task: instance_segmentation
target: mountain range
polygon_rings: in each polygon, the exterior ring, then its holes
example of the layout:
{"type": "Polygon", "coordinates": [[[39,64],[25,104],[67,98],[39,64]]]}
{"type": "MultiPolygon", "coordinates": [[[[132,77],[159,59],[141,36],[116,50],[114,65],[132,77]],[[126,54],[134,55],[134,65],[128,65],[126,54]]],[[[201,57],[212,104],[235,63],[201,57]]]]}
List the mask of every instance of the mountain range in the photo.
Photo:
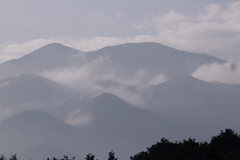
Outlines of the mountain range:
{"type": "Polygon", "coordinates": [[[156,43],[149,42],[147,43],[133,43],[120,45],[116,46],[106,47],[96,51],[90,52],[85,53],[81,51],[55,43],[44,46],[18,59],[11,60],[0,64],[0,79],[6,78],[12,76],[24,73],[35,72],[40,72],[40,71],[77,66],[81,66],[85,63],[94,61],[100,57],[109,57],[111,61],[113,66],[119,68],[123,72],[130,74],[139,70],[148,70],[151,75],[158,74],[163,74],[171,78],[180,75],[186,75],[190,74],[198,68],[204,64],[218,63],[221,64],[225,63],[227,61],[205,54],[199,54],[182,51],[178,50],[156,43]]]}
{"type": "Polygon", "coordinates": [[[21,158],[29,158],[42,159],[55,156],[60,157],[64,154],[75,156],[79,159],[84,157],[88,153],[95,153],[97,158],[105,159],[109,151],[114,150],[119,159],[126,159],[164,137],[173,140],[180,140],[191,137],[201,141],[206,140],[212,135],[217,134],[220,129],[230,128],[240,131],[238,127],[240,101],[238,97],[240,90],[240,84],[225,84],[217,82],[207,82],[195,78],[190,75],[200,66],[214,63],[223,64],[227,61],[206,54],[192,53],[178,50],[156,43],[133,43],[107,47],[91,52],[84,52],[59,44],[54,43],[42,47],[18,59],[8,61],[0,64],[0,143],[0,151],[6,155],[17,154],[21,158]],[[149,82],[156,77],[160,80],[155,83],[149,82]]]}

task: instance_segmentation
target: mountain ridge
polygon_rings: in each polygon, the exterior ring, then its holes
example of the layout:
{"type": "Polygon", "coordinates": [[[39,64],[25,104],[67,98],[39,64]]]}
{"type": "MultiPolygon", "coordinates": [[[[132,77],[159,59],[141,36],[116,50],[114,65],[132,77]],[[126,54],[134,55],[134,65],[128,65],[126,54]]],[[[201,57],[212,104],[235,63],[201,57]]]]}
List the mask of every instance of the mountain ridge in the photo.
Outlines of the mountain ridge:
{"type": "Polygon", "coordinates": [[[54,43],[42,47],[18,59],[8,61],[0,64],[0,79],[18,74],[32,72],[37,72],[47,70],[52,70],[60,68],[68,68],[74,66],[78,66],[83,64],[90,63],[100,57],[109,57],[111,62],[122,72],[127,74],[131,74],[140,70],[147,70],[150,75],[163,74],[167,75],[170,78],[180,75],[185,74],[190,74],[203,64],[217,63],[222,64],[228,61],[226,61],[210,55],[197,53],[193,53],[179,50],[157,43],[151,42],[147,42],[143,43],[131,43],[123,44],[115,46],[109,46],[95,51],[89,52],[84,52],[59,44],[54,43]],[[83,53],[85,58],[86,59],[82,60],[81,56],[76,56],[83,53]]]}

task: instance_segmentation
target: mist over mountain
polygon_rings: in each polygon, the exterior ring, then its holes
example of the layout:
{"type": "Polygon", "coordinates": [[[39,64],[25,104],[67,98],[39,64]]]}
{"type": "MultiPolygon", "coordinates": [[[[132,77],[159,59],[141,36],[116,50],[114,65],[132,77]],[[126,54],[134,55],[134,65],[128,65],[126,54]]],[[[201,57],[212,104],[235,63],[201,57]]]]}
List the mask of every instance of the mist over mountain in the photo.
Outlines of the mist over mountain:
{"type": "Polygon", "coordinates": [[[225,63],[226,61],[220,59],[209,55],[192,53],[178,50],[156,43],[149,42],[147,43],[132,43],[108,47],[92,52],[86,52],[86,53],[58,44],[50,44],[28,54],[19,59],[13,60],[0,64],[0,78],[5,78],[25,73],[37,73],[42,76],[72,88],[87,95],[98,94],[109,92],[114,94],[134,105],[143,106],[142,97],[137,94],[150,85],[158,84],[178,75],[189,75],[202,65],[214,63],[221,64],[225,63]],[[112,82],[110,87],[106,87],[106,83],[109,86],[108,82],[112,82]],[[114,86],[113,84],[119,84],[114,86]]]}
{"type": "Polygon", "coordinates": [[[0,138],[0,150],[5,154],[10,155],[16,153],[22,158],[37,158],[41,159],[54,156],[60,157],[64,154],[71,156],[83,157],[88,153],[94,153],[100,158],[104,159],[109,151],[113,149],[121,159],[128,159],[132,154],[140,151],[164,137],[174,140],[180,140],[191,137],[203,141],[225,128],[231,128],[239,132],[238,126],[240,101],[238,97],[240,93],[240,84],[227,84],[200,80],[191,76],[199,67],[210,64],[224,65],[227,61],[205,54],[192,53],[178,50],[156,43],[133,43],[107,47],[91,52],[83,52],[58,44],[50,44],[17,59],[0,64],[0,138]]]}
{"type": "Polygon", "coordinates": [[[0,109],[1,111],[0,116],[0,120],[1,120],[12,115],[20,112],[24,110],[33,109],[43,109],[56,106],[60,104],[76,93],[76,92],[66,86],[37,75],[29,73],[24,74],[0,80],[0,109]]]}

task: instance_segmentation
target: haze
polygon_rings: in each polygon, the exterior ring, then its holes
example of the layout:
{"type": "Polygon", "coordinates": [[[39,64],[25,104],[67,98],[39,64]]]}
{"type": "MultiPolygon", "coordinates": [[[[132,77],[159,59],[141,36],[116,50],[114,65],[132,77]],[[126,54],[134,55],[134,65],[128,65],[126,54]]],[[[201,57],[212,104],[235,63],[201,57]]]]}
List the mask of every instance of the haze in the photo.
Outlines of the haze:
{"type": "Polygon", "coordinates": [[[202,1],[196,2],[188,0],[181,1],[171,0],[167,2],[161,0],[143,1],[110,1],[106,0],[85,2],[79,1],[29,1],[25,0],[15,1],[0,0],[0,22],[2,27],[0,34],[0,152],[8,157],[15,154],[21,159],[45,159],[49,157],[76,156],[76,159],[83,159],[87,153],[94,153],[98,159],[106,159],[109,151],[113,150],[119,159],[126,159],[142,151],[165,136],[173,141],[191,138],[195,138],[199,141],[208,141],[221,130],[230,128],[239,133],[240,91],[239,45],[240,39],[240,1],[222,0],[202,1]]]}

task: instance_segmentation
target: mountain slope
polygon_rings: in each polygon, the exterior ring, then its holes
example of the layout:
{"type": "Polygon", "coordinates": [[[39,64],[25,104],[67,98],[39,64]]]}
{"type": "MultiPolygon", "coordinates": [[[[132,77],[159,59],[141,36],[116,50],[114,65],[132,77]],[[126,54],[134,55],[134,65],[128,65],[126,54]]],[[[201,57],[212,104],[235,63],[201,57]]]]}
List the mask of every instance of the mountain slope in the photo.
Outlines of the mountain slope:
{"type": "Polygon", "coordinates": [[[170,137],[173,139],[178,139],[185,138],[194,134],[181,125],[168,119],[148,111],[149,110],[134,107],[126,103],[121,99],[112,94],[106,93],[98,96],[91,99],[83,106],[81,106],[81,110],[83,114],[90,113],[92,116],[92,120],[89,124],[85,129],[93,133],[98,132],[98,136],[103,136],[102,139],[105,137],[111,138],[114,142],[117,138],[122,140],[118,142],[124,143],[122,142],[128,143],[135,148],[140,148],[147,144],[151,141],[153,142],[162,137],[170,137]]]}
{"type": "Polygon", "coordinates": [[[238,96],[240,93],[240,85],[234,84],[235,85],[228,84],[224,84],[216,82],[208,82],[200,80],[190,76],[179,76],[164,83],[157,85],[151,87],[151,92],[150,92],[152,99],[159,100],[160,105],[166,105],[191,106],[200,106],[204,107],[207,104],[211,104],[211,105],[220,107],[221,106],[228,105],[228,107],[233,106],[240,103],[238,96]]]}
{"type": "MultiPolygon", "coordinates": [[[[3,120],[0,124],[0,142],[1,140],[0,148],[1,152],[8,156],[16,153],[19,158],[27,158],[44,159],[50,156],[61,156],[65,153],[69,153],[68,147],[77,146],[73,142],[77,140],[81,137],[78,131],[72,127],[66,124],[55,118],[46,112],[39,110],[33,111],[26,111],[22,113],[13,116],[7,119],[3,120]]],[[[82,141],[84,144],[84,138],[82,141]]]]}
{"type": "Polygon", "coordinates": [[[78,55],[84,52],[82,52],[78,50],[70,48],[60,44],[54,43],[53,44],[49,44],[38,49],[18,59],[11,60],[0,64],[0,79],[6,78],[12,76],[18,75],[19,74],[36,72],[41,71],[50,70],[68,66],[70,66],[78,64],[78,62],[81,62],[81,56],[78,55]]]}
{"type": "Polygon", "coordinates": [[[56,82],[47,79],[37,75],[27,73],[29,74],[24,74],[0,80],[0,103],[1,107],[6,106],[20,105],[20,104],[24,103],[26,104],[32,102],[37,102],[41,103],[54,102],[54,100],[63,98],[74,93],[72,90],[56,82]]]}
{"type": "Polygon", "coordinates": [[[186,125],[196,130],[201,130],[201,133],[214,133],[221,129],[226,128],[231,128],[235,129],[239,131],[237,123],[240,119],[237,113],[239,113],[240,109],[239,107],[240,103],[239,97],[240,93],[240,85],[236,85],[224,84],[216,82],[207,82],[194,78],[190,76],[180,76],[158,85],[152,86],[150,90],[145,94],[148,94],[148,100],[146,100],[149,108],[153,111],[165,116],[171,119],[186,125]]]}

